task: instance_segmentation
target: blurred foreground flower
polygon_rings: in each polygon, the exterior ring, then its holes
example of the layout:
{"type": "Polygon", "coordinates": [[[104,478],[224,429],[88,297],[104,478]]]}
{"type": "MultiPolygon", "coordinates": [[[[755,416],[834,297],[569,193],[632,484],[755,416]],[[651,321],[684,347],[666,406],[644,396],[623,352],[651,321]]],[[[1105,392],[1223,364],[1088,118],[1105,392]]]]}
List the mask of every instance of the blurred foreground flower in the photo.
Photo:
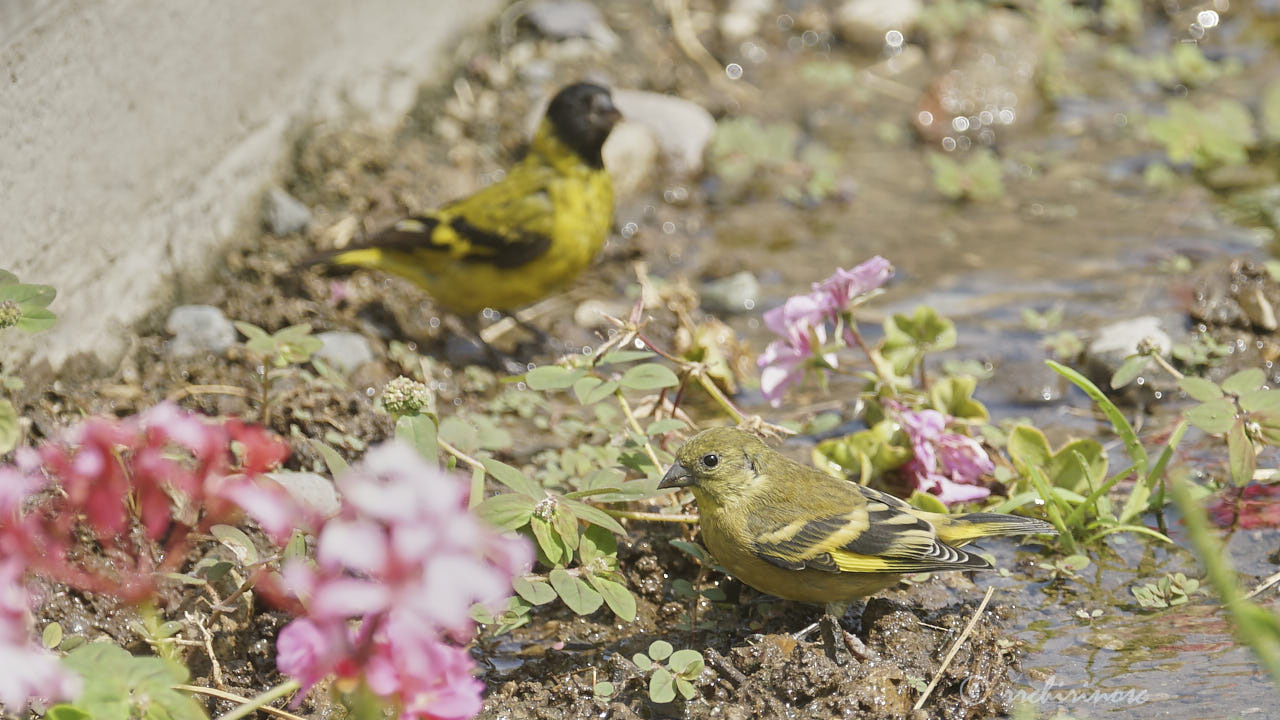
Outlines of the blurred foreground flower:
{"type": "Polygon", "coordinates": [[[285,588],[300,599],[307,612],[280,631],[276,661],[281,672],[297,680],[305,691],[328,675],[335,675],[343,688],[364,683],[369,690],[398,704],[400,718],[469,718],[480,710],[483,685],[471,675],[475,665],[464,649],[448,642],[463,643],[475,632],[469,609],[476,603],[495,605],[510,595],[512,576],[528,571],[534,557],[526,539],[501,535],[467,511],[467,481],[437,469],[405,444],[391,443],[370,451],[361,462],[336,480],[343,497],[343,510],[325,523],[318,533],[315,565],[298,562],[284,568],[285,588]]]}
{"type": "Polygon", "coordinates": [[[230,419],[220,422],[186,412],[170,404],[162,404],[126,419],[92,418],[68,430],[61,439],[18,451],[16,466],[0,467],[0,556],[20,562],[25,571],[86,591],[107,594],[135,604],[155,596],[159,573],[171,571],[185,561],[190,533],[207,531],[212,525],[235,522],[247,511],[273,539],[284,541],[295,526],[305,526],[310,518],[281,487],[259,475],[278,465],[287,455],[287,446],[268,431],[230,419]],[[98,545],[98,552],[83,552],[86,533],[98,545]]]}
{"type": "Polygon", "coordinates": [[[76,674],[63,669],[54,654],[37,645],[33,640],[32,625],[29,609],[31,601],[23,581],[23,566],[18,558],[6,558],[0,562],[0,705],[16,715],[34,698],[52,701],[71,697],[79,691],[80,679],[76,674]]]}
{"type": "Polygon", "coordinates": [[[834,336],[846,345],[855,345],[857,341],[853,331],[854,326],[850,311],[893,276],[893,266],[884,258],[876,256],[851,269],[839,269],[827,279],[812,286],[811,292],[791,297],[781,306],[765,313],[763,317],[766,326],[781,338],[772,342],[758,358],[757,363],[761,370],[761,389],[766,399],[774,406],[779,405],[787,390],[802,381],[805,373],[810,368],[825,369],[837,367],[837,358],[833,349],[826,347],[829,341],[828,326],[833,324],[837,330],[834,336]]]}
{"type": "Polygon", "coordinates": [[[947,417],[938,411],[929,409],[917,411],[907,409],[899,403],[889,402],[886,407],[895,413],[911,444],[913,456],[902,468],[903,474],[914,483],[914,489],[935,494],[945,504],[972,501],[987,497],[991,493],[988,488],[978,484],[983,476],[994,471],[994,464],[978,442],[972,438],[962,434],[946,431],[947,417]]]}

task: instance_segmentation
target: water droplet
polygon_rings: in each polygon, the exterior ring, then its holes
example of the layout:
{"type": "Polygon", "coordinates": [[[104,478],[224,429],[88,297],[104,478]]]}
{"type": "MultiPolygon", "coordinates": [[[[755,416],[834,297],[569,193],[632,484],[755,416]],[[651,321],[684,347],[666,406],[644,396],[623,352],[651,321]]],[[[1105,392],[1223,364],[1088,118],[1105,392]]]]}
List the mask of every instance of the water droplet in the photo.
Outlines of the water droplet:
{"type": "Polygon", "coordinates": [[[942,139],[941,144],[944,150],[948,152],[954,151],[956,148],[956,142],[955,138],[949,136],[942,139]]]}
{"type": "Polygon", "coordinates": [[[663,223],[662,227],[662,231],[666,234],[673,234],[676,229],[675,223],[668,221],[663,223]]]}
{"type": "Polygon", "coordinates": [[[918,115],[917,120],[920,125],[926,127],[931,126],[934,118],[932,113],[928,111],[921,111],[918,115]]]}
{"type": "Polygon", "coordinates": [[[754,299],[748,298],[743,301],[745,310],[750,310],[754,309],[756,303],[754,299]]]}
{"type": "Polygon", "coordinates": [[[808,47],[812,47],[818,44],[820,37],[816,31],[812,30],[807,30],[802,34],[801,38],[804,45],[808,47]]]}
{"type": "Polygon", "coordinates": [[[953,118],[951,123],[953,128],[956,132],[964,132],[968,129],[970,124],[968,118],[964,116],[958,116],[953,118]]]}
{"type": "Polygon", "coordinates": [[[725,68],[726,75],[732,80],[736,80],[742,78],[743,70],[742,66],[736,63],[729,63],[725,68]]]}
{"type": "Polygon", "coordinates": [[[779,29],[788,30],[794,26],[794,18],[786,13],[777,17],[776,22],[779,29]]]}
{"type": "Polygon", "coordinates": [[[1188,29],[1188,33],[1194,40],[1199,40],[1203,38],[1206,32],[1205,28],[1198,23],[1191,23],[1188,29]]]}
{"type": "Polygon", "coordinates": [[[1006,107],[1001,109],[998,113],[999,121],[1003,124],[1008,125],[1013,123],[1016,119],[1016,112],[1011,108],[1006,107]]]}
{"type": "Polygon", "coordinates": [[[1205,29],[1210,29],[1217,26],[1219,22],[1219,14],[1213,10],[1203,10],[1198,13],[1196,22],[1205,29]]]}
{"type": "Polygon", "coordinates": [[[629,238],[635,235],[638,230],[638,225],[634,222],[629,222],[624,224],[621,230],[621,233],[624,238],[629,238]]]}
{"type": "Polygon", "coordinates": [[[889,30],[885,35],[885,44],[892,48],[899,48],[903,45],[904,37],[901,31],[894,29],[896,30],[889,30]]]}
{"type": "Polygon", "coordinates": [[[972,145],[972,141],[969,137],[965,137],[961,136],[956,142],[959,149],[963,151],[966,151],[970,149],[972,145]]]}

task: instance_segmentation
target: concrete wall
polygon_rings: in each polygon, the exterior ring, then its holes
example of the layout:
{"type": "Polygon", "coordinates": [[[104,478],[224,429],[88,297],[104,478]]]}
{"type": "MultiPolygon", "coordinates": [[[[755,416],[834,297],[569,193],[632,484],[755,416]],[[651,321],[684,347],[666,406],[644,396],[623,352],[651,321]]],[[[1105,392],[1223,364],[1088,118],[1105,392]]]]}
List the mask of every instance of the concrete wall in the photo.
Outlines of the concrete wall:
{"type": "Polygon", "coordinates": [[[91,349],[108,361],[123,352],[123,329],[166,297],[175,277],[196,267],[245,219],[284,156],[286,130],[299,119],[339,114],[353,107],[383,124],[394,123],[409,107],[420,83],[442,74],[459,36],[493,17],[502,0],[0,0],[0,265],[27,281],[54,285],[60,293],[51,307],[61,318],[53,330],[31,337],[11,330],[3,335],[4,355],[24,354],[57,366],[79,351],[91,349]]]}

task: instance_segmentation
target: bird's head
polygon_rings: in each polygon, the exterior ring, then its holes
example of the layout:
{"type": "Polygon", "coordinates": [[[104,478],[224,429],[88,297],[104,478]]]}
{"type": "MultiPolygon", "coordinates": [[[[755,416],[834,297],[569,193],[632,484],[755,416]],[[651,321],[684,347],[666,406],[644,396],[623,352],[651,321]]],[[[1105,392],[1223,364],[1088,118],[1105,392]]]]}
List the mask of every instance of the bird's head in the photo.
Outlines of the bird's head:
{"type": "Polygon", "coordinates": [[[664,476],[658,488],[690,487],[699,496],[709,496],[719,503],[747,494],[760,478],[762,465],[771,451],[758,437],[747,432],[731,428],[717,427],[702,431],[687,441],[676,453],[676,461],[664,476]]]}
{"type": "Polygon", "coordinates": [[[558,138],[591,165],[602,167],[601,148],[613,128],[621,119],[621,114],[615,106],[609,89],[590,83],[575,83],[562,88],[553,98],[548,106],[546,117],[558,138]]]}

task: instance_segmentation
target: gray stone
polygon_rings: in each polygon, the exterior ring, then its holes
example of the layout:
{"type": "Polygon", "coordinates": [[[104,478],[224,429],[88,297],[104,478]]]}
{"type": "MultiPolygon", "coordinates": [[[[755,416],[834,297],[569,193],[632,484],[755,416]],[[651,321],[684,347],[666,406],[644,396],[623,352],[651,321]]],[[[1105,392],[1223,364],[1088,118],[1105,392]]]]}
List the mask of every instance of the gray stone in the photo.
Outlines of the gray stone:
{"type": "Polygon", "coordinates": [[[1143,316],[1111,324],[1098,330],[1095,339],[1088,345],[1088,354],[1097,355],[1118,353],[1122,358],[1135,353],[1140,342],[1149,338],[1160,348],[1161,354],[1167,354],[1172,346],[1172,340],[1169,334],[1162,328],[1160,320],[1153,316],[1143,316]]]}
{"type": "Polygon", "coordinates": [[[917,23],[923,7],[920,0],[893,0],[889,2],[882,0],[848,0],[838,10],[836,19],[841,33],[846,39],[869,48],[878,48],[884,46],[886,33],[891,30],[896,30],[902,33],[904,37],[909,35],[917,23]]]}
{"type": "Polygon", "coordinates": [[[266,228],[275,236],[282,236],[305,231],[312,221],[312,213],[307,206],[279,187],[272,187],[264,198],[263,211],[263,221],[266,228]]]}
{"type": "Polygon", "coordinates": [[[341,500],[332,481],[324,476],[308,472],[280,471],[265,474],[279,484],[298,502],[327,517],[335,515],[341,510],[341,500]]]}
{"type": "Polygon", "coordinates": [[[343,331],[330,331],[317,334],[315,337],[323,343],[322,348],[315,354],[344,374],[349,374],[365,363],[374,360],[374,354],[367,339],[358,333],[343,331]]]}
{"type": "Polygon", "coordinates": [[[172,308],[164,329],[174,337],[168,344],[167,351],[171,357],[186,357],[209,353],[221,353],[237,342],[237,334],[235,328],[219,308],[206,305],[186,305],[172,308]]]}
{"type": "Polygon", "coordinates": [[[1149,403],[1157,399],[1170,397],[1176,389],[1176,383],[1171,376],[1152,361],[1136,381],[1118,390],[1113,389],[1110,384],[1112,376],[1122,367],[1126,358],[1136,353],[1140,342],[1149,341],[1159,348],[1159,353],[1167,359],[1174,340],[1163,327],[1164,323],[1154,316],[1142,316],[1108,325],[1098,330],[1093,341],[1086,348],[1084,359],[1085,374],[1100,388],[1112,395],[1118,401],[1128,403],[1149,403]]]}
{"type": "Polygon", "coordinates": [[[630,90],[614,90],[614,99],[626,122],[645,126],[657,140],[667,166],[673,173],[695,175],[701,172],[705,147],[713,137],[716,129],[715,120],[709,112],[695,103],[678,97],[650,92],[630,90]]]}
{"type": "Polygon", "coordinates": [[[525,13],[525,19],[541,34],[551,39],[562,40],[572,38],[589,38],[607,49],[614,49],[618,44],[618,38],[608,26],[600,10],[594,5],[583,0],[546,0],[537,3],[525,13]]]}
{"type": "Polygon", "coordinates": [[[751,272],[743,271],[733,275],[710,281],[704,284],[701,291],[701,306],[710,312],[739,313],[754,309],[760,290],[760,285],[756,277],[751,272]]]}

